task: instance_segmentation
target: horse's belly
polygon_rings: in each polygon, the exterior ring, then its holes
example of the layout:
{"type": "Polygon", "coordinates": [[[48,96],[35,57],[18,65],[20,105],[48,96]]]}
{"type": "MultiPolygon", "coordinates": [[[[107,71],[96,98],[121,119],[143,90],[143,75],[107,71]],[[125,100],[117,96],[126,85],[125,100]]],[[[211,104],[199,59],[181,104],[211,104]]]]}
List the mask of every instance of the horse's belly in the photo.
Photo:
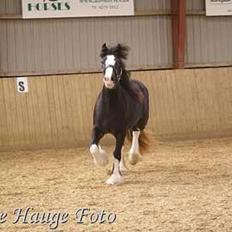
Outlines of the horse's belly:
{"type": "Polygon", "coordinates": [[[127,126],[127,129],[131,129],[136,126],[139,121],[142,117],[142,108],[140,105],[136,107],[134,107],[134,109],[130,111],[131,113],[132,114],[128,115],[126,122],[127,126]]]}
{"type": "Polygon", "coordinates": [[[114,134],[121,131],[125,130],[126,126],[126,119],[123,117],[118,118],[114,117],[109,117],[101,120],[100,119],[98,123],[96,123],[100,126],[98,127],[101,128],[102,132],[106,133],[110,133],[114,134]]]}

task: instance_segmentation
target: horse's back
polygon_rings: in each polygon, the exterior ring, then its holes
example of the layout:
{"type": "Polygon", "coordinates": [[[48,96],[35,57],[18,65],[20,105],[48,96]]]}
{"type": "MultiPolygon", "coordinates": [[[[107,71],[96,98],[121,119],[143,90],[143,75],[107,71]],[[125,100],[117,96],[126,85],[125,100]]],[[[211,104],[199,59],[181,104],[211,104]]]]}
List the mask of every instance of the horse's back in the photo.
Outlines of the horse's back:
{"type": "Polygon", "coordinates": [[[135,92],[139,92],[141,91],[146,99],[147,97],[148,99],[148,91],[147,87],[143,84],[144,83],[138,80],[132,79],[131,81],[130,79],[130,83],[131,85],[133,90],[135,90],[135,92]]]}

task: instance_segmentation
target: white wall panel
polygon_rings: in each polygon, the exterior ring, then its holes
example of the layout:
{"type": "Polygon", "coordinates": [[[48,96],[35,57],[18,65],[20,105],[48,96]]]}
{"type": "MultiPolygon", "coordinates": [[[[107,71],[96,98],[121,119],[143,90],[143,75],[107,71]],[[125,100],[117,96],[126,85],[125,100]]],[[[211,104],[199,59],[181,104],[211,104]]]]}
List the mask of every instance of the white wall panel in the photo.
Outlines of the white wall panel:
{"type": "Polygon", "coordinates": [[[205,9],[205,0],[186,0],[186,7],[187,11],[191,12],[195,12],[204,11],[205,9]]]}
{"type": "Polygon", "coordinates": [[[140,16],[138,17],[83,18],[67,19],[58,19],[52,20],[48,19],[40,20],[0,20],[0,75],[4,76],[11,75],[43,74],[66,73],[92,72],[99,71],[99,54],[101,46],[104,42],[109,44],[122,43],[127,44],[131,49],[127,65],[131,69],[148,69],[170,67],[172,66],[172,51],[171,47],[172,43],[171,34],[171,20],[169,16],[140,16]]]}
{"type": "Polygon", "coordinates": [[[217,17],[195,16],[187,16],[187,30],[186,53],[186,66],[211,66],[228,65],[232,65],[232,46],[231,42],[232,32],[232,17],[217,17]]]}

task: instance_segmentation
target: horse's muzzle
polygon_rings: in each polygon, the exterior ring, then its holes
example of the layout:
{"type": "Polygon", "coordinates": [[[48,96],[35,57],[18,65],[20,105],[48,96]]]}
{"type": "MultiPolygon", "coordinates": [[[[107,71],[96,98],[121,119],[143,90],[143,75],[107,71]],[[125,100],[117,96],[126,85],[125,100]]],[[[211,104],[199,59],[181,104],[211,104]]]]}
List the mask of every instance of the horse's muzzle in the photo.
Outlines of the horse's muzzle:
{"type": "Polygon", "coordinates": [[[103,80],[105,87],[109,89],[113,89],[115,85],[113,81],[107,78],[103,78],[103,80]]]}

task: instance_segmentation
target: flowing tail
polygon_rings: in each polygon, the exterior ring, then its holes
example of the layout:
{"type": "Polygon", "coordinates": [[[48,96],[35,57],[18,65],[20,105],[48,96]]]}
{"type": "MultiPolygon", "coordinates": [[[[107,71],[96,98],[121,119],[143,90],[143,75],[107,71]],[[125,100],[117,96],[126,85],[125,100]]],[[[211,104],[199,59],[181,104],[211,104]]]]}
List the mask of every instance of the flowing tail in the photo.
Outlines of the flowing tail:
{"type": "MultiPolygon", "coordinates": [[[[147,151],[149,150],[150,146],[150,137],[143,129],[141,132],[140,130],[139,143],[139,147],[141,154],[142,154],[147,151]]],[[[131,144],[132,142],[133,137],[132,135],[132,131],[128,130],[127,133],[127,139],[128,139],[131,144]]]]}

